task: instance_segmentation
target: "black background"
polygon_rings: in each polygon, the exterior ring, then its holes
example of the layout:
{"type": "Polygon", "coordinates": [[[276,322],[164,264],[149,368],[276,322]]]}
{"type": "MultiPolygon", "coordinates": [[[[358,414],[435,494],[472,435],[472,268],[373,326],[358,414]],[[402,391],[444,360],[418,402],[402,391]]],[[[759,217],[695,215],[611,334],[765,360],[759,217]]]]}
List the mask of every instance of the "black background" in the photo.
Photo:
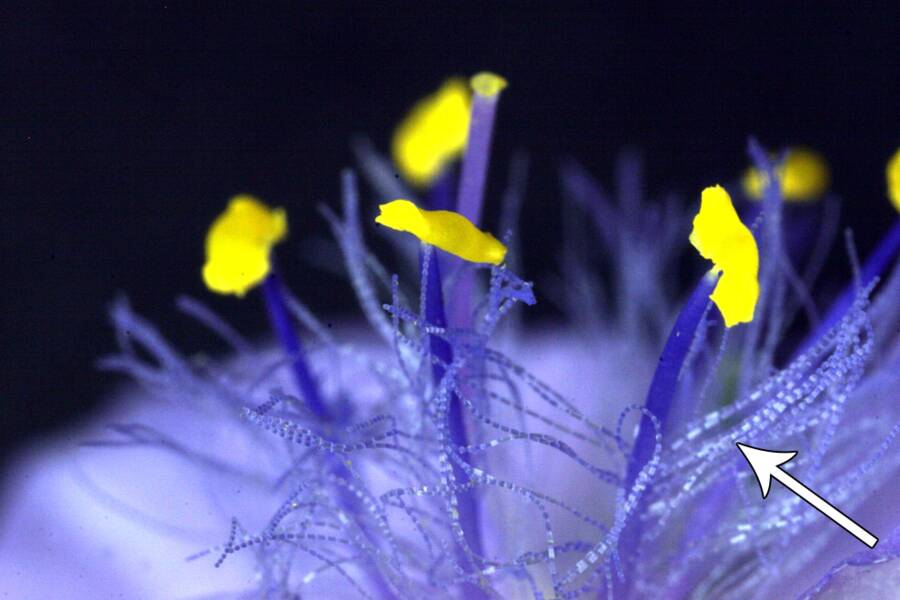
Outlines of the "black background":
{"type": "MultiPolygon", "coordinates": [[[[884,198],[883,163],[900,142],[900,11],[896,2],[838,10],[837,5],[815,2],[738,10],[691,5],[662,11],[643,3],[599,4],[591,8],[490,5],[433,8],[425,4],[245,11],[183,3],[105,3],[92,8],[30,3],[2,8],[3,183],[2,200],[2,320],[0,460],[36,434],[92,414],[115,378],[95,372],[94,359],[114,348],[104,308],[120,290],[179,344],[192,351],[215,345],[201,330],[175,312],[172,299],[184,292],[206,300],[249,334],[265,329],[259,299],[210,298],[199,278],[204,230],[232,193],[248,191],[289,209],[293,242],[324,231],[314,205],[338,202],[338,169],[353,164],[348,142],[354,134],[367,133],[385,150],[394,124],[413,100],[434,89],[446,75],[492,69],[510,79],[500,110],[491,193],[500,190],[511,150],[526,148],[534,160],[526,215],[526,277],[536,277],[554,266],[554,225],[558,190],[555,173],[559,158],[573,155],[608,182],[616,152],[628,144],[644,151],[650,190],[679,190],[692,197],[705,184],[731,180],[744,165],[747,134],[772,147],[801,142],[822,150],[832,164],[833,186],[845,199],[844,221],[856,228],[861,251],[870,249],[893,215],[884,198]]],[[[300,243],[279,253],[293,286],[314,307],[330,315],[349,311],[353,305],[345,283],[303,267],[300,243]]]]}

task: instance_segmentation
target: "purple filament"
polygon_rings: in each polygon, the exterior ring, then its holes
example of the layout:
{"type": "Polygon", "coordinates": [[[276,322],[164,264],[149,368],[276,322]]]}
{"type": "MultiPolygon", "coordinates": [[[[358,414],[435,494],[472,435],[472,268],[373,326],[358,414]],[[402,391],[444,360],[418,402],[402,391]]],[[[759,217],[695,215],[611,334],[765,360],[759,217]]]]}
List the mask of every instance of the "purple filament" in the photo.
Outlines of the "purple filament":
{"type": "MultiPolygon", "coordinates": [[[[491,141],[499,93],[488,96],[476,93],[473,97],[466,149],[463,159],[459,188],[456,203],[456,211],[464,216],[478,227],[481,221],[485,184],[490,155],[491,141]]],[[[467,326],[470,321],[471,303],[475,285],[473,273],[469,269],[462,270],[456,286],[455,299],[452,308],[451,321],[454,326],[467,326]]]]}
{"type": "MultiPolygon", "coordinates": [[[[706,313],[709,297],[719,279],[704,275],[678,316],[664,346],[645,401],[645,409],[657,418],[662,432],[665,433],[667,420],[677,389],[679,374],[689,353],[697,329],[706,313]]],[[[647,416],[642,416],[637,436],[627,468],[624,488],[626,492],[633,487],[638,476],[653,455],[655,446],[655,429],[647,416]]],[[[633,518],[622,534],[619,552],[625,573],[625,581],[622,597],[626,596],[630,566],[633,561],[641,533],[640,525],[633,518]]],[[[639,509],[633,514],[640,514],[639,509]]]]}
{"type": "Polygon", "coordinates": [[[302,344],[292,326],[289,313],[286,306],[284,294],[279,277],[274,270],[263,280],[263,290],[267,309],[273,329],[286,353],[292,360],[292,368],[298,388],[309,409],[320,419],[328,420],[330,415],[320,398],[317,387],[306,362],[302,344]]]}
{"type": "MultiPolygon", "coordinates": [[[[691,346],[695,332],[705,313],[709,298],[717,283],[717,279],[704,275],[680,313],[665,343],[646,398],[645,405],[646,410],[655,415],[665,431],[665,424],[677,389],[678,377],[691,346]]],[[[626,489],[632,486],[641,470],[652,456],[655,443],[655,437],[652,425],[647,417],[642,417],[639,433],[634,444],[625,481],[626,489]]]]}
{"type": "MultiPolygon", "coordinates": [[[[425,319],[431,325],[446,329],[447,323],[443,299],[442,283],[437,253],[433,250],[427,253],[428,259],[425,298],[425,319]]],[[[481,555],[480,522],[477,503],[473,492],[458,497],[461,527],[467,541],[475,554],[481,555]]],[[[429,210],[449,210],[453,208],[454,174],[451,170],[441,176],[428,192],[429,210]]],[[[468,442],[461,402],[457,394],[451,394],[449,399],[448,416],[448,433],[454,447],[468,446],[468,442]]],[[[449,365],[453,358],[452,348],[447,340],[432,334],[429,338],[430,353],[438,360],[432,364],[432,378],[436,387],[445,374],[445,365],[449,365]]],[[[459,484],[463,484],[468,480],[468,476],[456,462],[451,461],[454,476],[459,484]]],[[[426,253],[419,255],[421,261],[426,253]]]]}
{"type": "Polygon", "coordinates": [[[428,209],[433,210],[453,210],[454,205],[455,169],[450,166],[446,171],[439,176],[433,185],[429,188],[427,196],[428,209]]]}
{"type": "MultiPolygon", "coordinates": [[[[428,262],[427,267],[422,263],[422,269],[427,268],[427,274],[425,296],[425,318],[428,324],[436,327],[447,328],[447,323],[444,308],[438,257],[434,251],[420,253],[420,261],[427,257],[428,262]]],[[[460,523],[465,539],[475,555],[482,555],[479,513],[474,491],[458,495],[458,508],[460,523]]],[[[445,365],[449,365],[454,358],[450,342],[437,335],[429,335],[429,346],[431,354],[435,360],[432,364],[432,377],[436,387],[445,375],[445,365]]],[[[449,399],[448,418],[448,426],[450,441],[454,448],[468,445],[463,412],[459,397],[452,393],[449,399]]],[[[469,478],[465,471],[455,462],[451,460],[454,478],[460,486],[468,482],[469,478]]],[[[481,592],[470,585],[469,597],[481,592]]],[[[463,564],[467,563],[469,559],[463,559],[463,564]]]]}
{"type": "Polygon", "coordinates": [[[473,97],[466,149],[463,160],[460,185],[457,201],[457,211],[477,225],[481,219],[485,183],[490,154],[491,140],[497,105],[500,93],[488,96],[476,93],[473,97]]]}
{"type": "Polygon", "coordinates": [[[799,348],[795,355],[801,354],[813,346],[819,339],[836,325],[847,312],[856,297],[857,290],[866,288],[887,269],[900,251],[900,219],[898,219],[888,233],[879,243],[861,267],[858,282],[854,281],[849,284],[832,304],[828,312],[819,324],[811,333],[799,348]]]}

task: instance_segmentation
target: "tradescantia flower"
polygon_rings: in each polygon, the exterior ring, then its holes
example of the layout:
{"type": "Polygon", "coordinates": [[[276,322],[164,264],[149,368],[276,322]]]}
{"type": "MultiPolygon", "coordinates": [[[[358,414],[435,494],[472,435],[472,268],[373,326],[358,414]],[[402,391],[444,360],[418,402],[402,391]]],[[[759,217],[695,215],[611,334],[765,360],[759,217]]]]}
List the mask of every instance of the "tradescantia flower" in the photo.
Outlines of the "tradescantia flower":
{"type": "MultiPolygon", "coordinates": [[[[243,196],[212,223],[207,240],[210,290],[252,296],[259,285],[279,347],[251,344],[197,300],[182,298],[177,306],[224,338],[235,352],[225,360],[186,358],[122,299],[110,311],[120,350],[100,364],[134,378],[105,433],[93,428],[78,435],[88,445],[72,451],[59,442],[13,476],[20,489],[8,505],[0,540],[0,577],[14,598],[42,597],[455,598],[667,598],[876,597],[896,588],[900,570],[900,509],[897,502],[900,362],[900,219],[894,225],[832,303],[812,299],[817,239],[797,235],[797,214],[782,207],[790,167],[751,142],[750,153],[760,180],[759,203],[735,206],[723,185],[703,189],[697,210],[645,201],[637,158],[626,154],[618,167],[615,201],[575,163],[562,168],[565,234],[560,276],[542,295],[568,313],[570,326],[524,326],[514,316],[536,302],[535,286],[518,275],[515,230],[525,177],[518,161],[503,201],[499,241],[480,225],[492,126],[503,78],[485,73],[473,79],[469,119],[454,119],[468,128],[460,178],[442,157],[435,177],[417,182],[421,197],[399,190],[387,159],[359,145],[364,171],[381,197],[362,201],[353,172],[343,173],[341,212],[323,208],[366,323],[326,328],[279,278],[274,253],[292,215],[243,196]],[[881,538],[875,549],[867,549],[785,489],[773,488],[765,502],[735,443],[798,452],[789,471],[881,538]],[[691,258],[697,282],[684,301],[669,272],[673,261],[692,246],[714,266],[706,275],[698,255],[691,258]],[[398,246],[395,261],[373,255],[365,240],[379,231],[398,246]]],[[[889,197],[896,191],[896,156],[887,168],[889,197]]],[[[827,202],[808,201],[802,211],[826,210],[827,202]]]]}

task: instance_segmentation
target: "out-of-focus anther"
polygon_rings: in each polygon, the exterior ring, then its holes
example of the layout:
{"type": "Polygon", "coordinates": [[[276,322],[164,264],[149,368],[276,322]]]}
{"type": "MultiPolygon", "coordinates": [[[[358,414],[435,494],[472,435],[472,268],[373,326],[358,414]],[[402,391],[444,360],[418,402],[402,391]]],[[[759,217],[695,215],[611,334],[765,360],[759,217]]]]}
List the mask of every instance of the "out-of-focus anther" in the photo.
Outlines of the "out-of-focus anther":
{"type": "MultiPolygon", "coordinates": [[[[775,168],[775,177],[780,187],[781,196],[784,200],[792,202],[807,202],[817,200],[827,191],[830,181],[829,168],[823,156],[815,151],[801,147],[787,149],[782,163],[775,168]]],[[[756,201],[762,199],[769,182],[768,175],[757,167],[749,167],[742,176],[742,186],[745,194],[756,201]]]]}
{"type": "Polygon", "coordinates": [[[470,120],[471,94],[465,80],[460,78],[450,78],[435,93],[420,100],[397,127],[392,138],[392,153],[394,162],[404,179],[420,188],[430,187],[445,171],[449,163],[461,156],[466,147],[470,120]]]}

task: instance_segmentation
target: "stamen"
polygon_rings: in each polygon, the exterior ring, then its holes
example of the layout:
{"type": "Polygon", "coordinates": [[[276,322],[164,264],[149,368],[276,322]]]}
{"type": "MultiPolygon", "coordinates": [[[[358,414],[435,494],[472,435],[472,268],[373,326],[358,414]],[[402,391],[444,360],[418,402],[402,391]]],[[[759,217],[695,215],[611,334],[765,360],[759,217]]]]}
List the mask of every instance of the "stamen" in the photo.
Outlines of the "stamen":
{"type": "MultiPolygon", "coordinates": [[[[821,154],[806,148],[799,147],[788,149],[781,164],[775,170],[775,177],[779,183],[781,195],[786,201],[807,202],[820,198],[828,188],[830,177],[827,164],[821,154]]],[[[742,185],[746,195],[755,200],[762,199],[765,189],[769,183],[768,174],[756,167],[749,167],[742,178],[742,185]]]]}
{"type": "MultiPolygon", "coordinates": [[[[423,242],[420,258],[420,271],[422,275],[422,299],[426,326],[445,330],[447,326],[438,257],[432,250],[432,244],[462,258],[479,262],[501,263],[507,249],[488,233],[481,232],[466,218],[456,213],[440,210],[434,211],[422,210],[407,200],[396,200],[379,207],[381,212],[375,221],[397,230],[413,233],[423,242]]],[[[473,490],[465,490],[463,494],[452,497],[456,501],[459,521],[464,540],[474,554],[478,556],[482,555],[479,509],[473,490]]],[[[449,342],[439,335],[427,334],[432,363],[432,378],[435,389],[439,387],[446,373],[446,366],[453,363],[453,351],[449,342]]],[[[447,423],[450,442],[454,449],[467,447],[468,443],[462,406],[457,391],[451,391],[448,402],[447,423]]],[[[466,486],[470,479],[466,471],[454,460],[449,460],[456,485],[466,486]]],[[[468,572],[476,571],[480,565],[472,564],[464,548],[459,548],[460,560],[468,572]]],[[[479,587],[467,585],[468,596],[483,596],[479,587]]]]}
{"type": "Polygon", "coordinates": [[[262,281],[265,301],[272,326],[287,356],[292,359],[292,366],[298,388],[311,411],[319,418],[326,420],[331,417],[320,398],[316,384],[307,365],[302,345],[293,328],[278,274],[272,269],[271,248],[287,236],[287,219],[283,209],[271,209],[253,196],[242,195],[232,198],[226,210],[212,224],[206,238],[206,262],[203,269],[203,278],[210,290],[222,294],[233,294],[241,297],[262,281]]]}
{"type": "MultiPolygon", "coordinates": [[[[690,352],[697,329],[705,317],[709,299],[717,304],[725,320],[726,327],[751,320],[758,292],[756,277],[758,266],[758,252],[752,234],[739,220],[726,191],[718,185],[703,190],[700,210],[695,218],[690,240],[703,256],[714,260],[715,268],[699,282],[678,317],[667,339],[645,400],[645,417],[641,420],[626,472],[624,490],[631,490],[641,472],[650,460],[656,448],[658,432],[651,424],[647,415],[653,415],[659,424],[659,431],[665,434],[668,417],[677,390],[679,375],[690,352]],[[723,281],[731,273],[730,281],[723,281]]],[[[627,578],[641,535],[641,525],[632,520],[626,527],[620,546],[620,552],[627,578]]]]}

